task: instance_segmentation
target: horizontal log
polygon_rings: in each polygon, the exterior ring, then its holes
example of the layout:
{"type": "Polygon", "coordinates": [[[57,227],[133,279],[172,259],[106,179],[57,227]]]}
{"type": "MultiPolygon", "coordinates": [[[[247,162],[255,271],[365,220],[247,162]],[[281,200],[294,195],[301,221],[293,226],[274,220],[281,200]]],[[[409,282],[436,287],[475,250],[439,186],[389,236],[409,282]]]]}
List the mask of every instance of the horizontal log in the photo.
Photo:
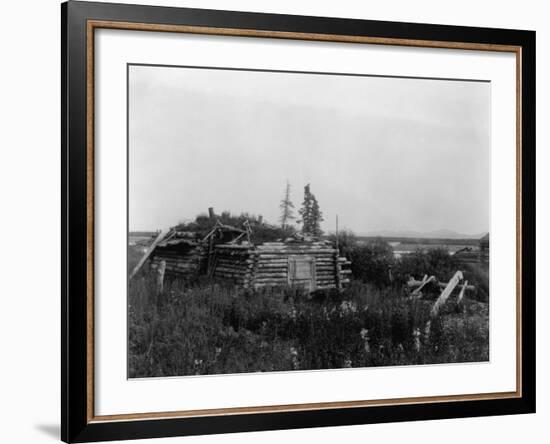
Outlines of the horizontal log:
{"type": "Polygon", "coordinates": [[[275,269],[281,269],[288,270],[289,266],[288,267],[288,263],[280,264],[271,264],[263,263],[261,264],[255,264],[254,268],[255,270],[259,270],[266,269],[264,270],[275,269]]]}
{"type": "Polygon", "coordinates": [[[268,282],[282,284],[288,285],[288,281],[286,278],[268,277],[255,277],[251,280],[253,280],[253,282],[262,283],[268,282]]]}
{"type": "MultiPolygon", "coordinates": [[[[167,262],[164,264],[168,267],[177,268],[184,270],[193,270],[199,267],[187,264],[172,264],[167,262]]],[[[157,265],[160,266],[160,265],[161,264],[157,265]]]]}
{"type": "Polygon", "coordinates": [[[159,264],[162,262],[163,262],[167,265],[175,266],[190,267],[191,267],[197,264],[193,262],[175,261],[162,261],[157,263],[159,264]]]}
{"type": "Polygon", "coordinates": [[[159,258],[154,260],[156,261],[154,262],[159,262],[164,261],[167,263],[194,263],[199,261],[188,259],[190,258],[159,258]]]}
{"type": "Polygon", "coordinates": [[[227,250],[240,251],[255,251],[248,245],[228,244],[219,244],[215,246],[215,249],[227,250]]]}
{"type": "Polygon", "coordinates": [[[189,275],[191,274],[180,271],[167,269],[164,273],[166,275],[179,276],[186,277],[191,276],[189,275]]]}
{"type": "Polygon", "coordinates": [[[320,253],[329,254],[336,254],[336,250],[331,249],[324,247],[302,248],[289,247],[273,248],[270,247],[266,248],[260,248],[256,251],[262,254],[268,254],[271,252],[278,254],[279,253],[290,253],[294,252],[297,254],[320,253]]]}
{"type": "Polygon", "coordinates": [[[332,244],[322,241],[300,242],[290,242],[276,241],[272,241],[270,242],[264,242],[260,245],[257,247],[268,246],[329,246],[332,244]]]}
{"type": "Polygon", "coordinates": [[[175,259],[169,258],[159,258],[152,261],[155,263],[160,263],[163,261],[167,263],[181,263],[185,264],[192,263],[197,263],[200,261],[191,260],[187,260],[179,258],[173,258],[175,259]]]}
{"type": "Polygon", "coordinates": [[[287,270],[253,270],[252,272],[254,276],[268,275],[272,275],[287,276],[288,274],[287,270]]]}
{"type": "Polygon", "coordinates": [[[216,267],[232,268],[237,269],[241,269],[245,270],[248,269],[252,269],[252,266],[247,264],[242,264],[222,262],[217,261],[216,263],[216,267]]]}
{"type": "Polygon", "coordinates": [[[194,248],[181,248],[177,249],[173,248],[162,248],[158,247],[158,248],[154,250],[154,254],[170,255],[193,254],[200,254],[204,251],[202,249],[194,248]]]}
{"type": "Polygon", "coordinates": [[[215,275],[215,276],[217,279],[232,280],[232,281],[244,283],[248,279],[237,276],[225,275],[215,275]]]}
{"type": "Polygon", "coordinates": [[[302,257],[302,256],[311,257],[324,258],[328,260],[334,260],[334,255],[329,251],[318,250],[298,251],[291,250],[285,251],[270,251],[272,250],[260,252],[257,256],[258,258],[262,259],[266,257],[277,258],[284,258],[289,256],[293,256],[302,257]]]}
{"type": "MultiPolygon", "coordinates": [[[[410,287],[416,287],[420,286],[423,282],[418,280],[410,279],[406,284],[410,287]]],[[[466,290],[471,291],[475,290],[477,288],[473,285],[466,285],[466,290]]],[[[441,288],[445,288],[448,284],[449,283],[439,282],[436,284],[441,288]]],[[[463,284],[459,284],[455,287],[460,289],[465,286],[463,284]]]]}
{"type": "Polygon", "coordinates": [[[215,267],[214,270],[214,272],[224,272],[239,273],[243,274],[245,273],[249,273],[253,272],[251,270],[235,268],[223,267],[215,267]]]}
{"type": "Polygon", "coordinates": [[[179,267],[166,266],[165,270],[168,270],[182,273],[187,274],[196,273],[196,270],[192,269],[178,268],[179,267]]]}
{"type": "Polygon", "coordinates": [[[253,265],[252,262],[237,260],[231,260],[226,258],[214,257],[214,260],[219,263],[229,264],[233,264],[241,266],[249,266],[253,265]]]}
{"type": "Polygon", "coordinates": [[[245,272],[241,272],[229,270],[223,270],[215,269],[214,271],[214,275],[224,275],[243,276],[250,276],[250,273],[245,272]]]}
{"type": "Polygon", "coordinates": [[[288,267],[288,261],[260,261],[253,264],[256,267],[273,266],[284,267],[288,267]]]}
{"type": "Polygon", "coordinates": [[[215,267],[218,268],[238,269],[239,270],[250,270],[253,268],[249,266],[241,266],[237,264],[233,264],[221,263],[217,262],[216,264],[215,262],[215,267]]]}
{"type": "Polygon", "coordinates": [[[253,270],[246,268],[242,267],[238,267],[222,266],[217,265],[213,268],[216,270],[225,271],[244,272],[252,272],[253,270]]]}
{"type": "Polygon", "coordinates": [[[183,256],[155,256],[152,261],[159,261],[163,260],[170,261],[177,261],[194,262],[198,262],[204,259],[203,257],[183,256]]]}
{"type": "Polygon", "coordinates": [[[245,277],[249,277],[252,275],[249,273],[238,272],[230,271],[224,271],[216,270],[214,273],[215,276],[222,275],[240,276],[245,277]]]}
{"type": "Polygon", "coordinates": [[[215,257],[221,260],[235,261],[244,262],[253,262],[253,258],[247,255],[245,256],[237,256],[215,253],[215,257]]]}
{"type": "Polygon", "coordinates": [[[251,256],[245,255],[238,255],[240,256],[233,255],[219,254],[219,252],[215,252],[213,256],[221,260],[236,261],[250,261],[253,259],[249,257],[251,256]]]}
{"type": "Polygon", "coordinates": [[[216,262],[215,264],[216,268],[226,268],[231,269],[248,270],[252,269],[252,267],[245,265],[234,264],[222,263],[216,262]]]}
{"type": "Polygon", "coordinates": [[[307,251],[266,251],[262,252],[256,256],[259,260],[263,260],[266,258],[278,260],[283,260],[288,259],[289,256],[300,258],[302,257],[321,258],[328,260],[334,260],[334,255],[328,252],[324,252],[321,250],[315,251],[309,250],[307,251]]]}
{"type": "Polygon", "coordinates": [[[281,250],[273,249],[266,249],[264,250],[259,250],[261,255],[321,255],[325,255],[329,254],[329,255],[333,254],[336,250],[328,249],[279,249],[281,250]]]}

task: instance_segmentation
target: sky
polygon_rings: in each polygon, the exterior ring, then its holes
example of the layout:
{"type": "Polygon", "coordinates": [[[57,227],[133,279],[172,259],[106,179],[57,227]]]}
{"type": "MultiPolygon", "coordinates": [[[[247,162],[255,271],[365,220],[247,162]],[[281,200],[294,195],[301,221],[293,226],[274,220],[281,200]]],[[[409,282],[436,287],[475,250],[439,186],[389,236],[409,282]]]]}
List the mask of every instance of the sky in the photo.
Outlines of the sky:
{"type": "Polygon", "coordinates": [[[339,219],[339,227],[350,229],[359,234],[387,231],[407,231],[428,232],[445,229],[464,234],[484,233],[489,230],[490,200],[490,83],[485,82],[250,71],[176,67],[129,66],[129,160],[129,227],[131,231],[163,229],[191,219],[213,206],[217,213],[227,210],[235,214],[246,212],[263,216],[267,222],[277,223],[286,182],[291,184],[291,198],[298,211],[303,199],[303,187],[309,183],[324,215],[322,229],[334,232],[336,214],[339,219]]]}

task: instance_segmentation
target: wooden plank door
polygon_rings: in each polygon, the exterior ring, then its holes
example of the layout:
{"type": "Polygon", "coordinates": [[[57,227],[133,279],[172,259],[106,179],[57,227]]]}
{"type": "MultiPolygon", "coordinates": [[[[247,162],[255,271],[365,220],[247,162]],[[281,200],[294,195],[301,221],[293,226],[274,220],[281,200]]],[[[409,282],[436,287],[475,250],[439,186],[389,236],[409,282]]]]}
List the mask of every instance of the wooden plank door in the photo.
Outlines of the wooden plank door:
{"type": "Polygon", "coordinates": [[[315,258],[311,256],[290,256],[288,260],[288,283],[292,286],[298,286],[306,288],[309,291],[314,291],[316,288],[316,267],[315,258]]]}

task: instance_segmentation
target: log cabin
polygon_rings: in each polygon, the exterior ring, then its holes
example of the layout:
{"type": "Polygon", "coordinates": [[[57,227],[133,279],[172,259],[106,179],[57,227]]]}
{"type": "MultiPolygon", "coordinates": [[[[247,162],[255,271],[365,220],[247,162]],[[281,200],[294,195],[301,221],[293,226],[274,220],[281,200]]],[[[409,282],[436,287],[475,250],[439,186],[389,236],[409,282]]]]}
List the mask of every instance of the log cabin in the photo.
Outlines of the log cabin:
{"type": "Polygon", "coordinates": [[[226,280],[245,288],[255,288],[279,286],[295,286],[303,288],[310,292],[326,289],[341,289],[350,282],[350,263],[346,258],[339,255],[339,250],[328,241],[310,238],[298,235],[283,241],[270,242],[254,245],[247,235],[247,231],[218,223],[208,235],[201,239],[196,237],[196,233],[174,232],[156,245],[150,254],[151,269],[169,278],[179,278],[202,274],[219,279],[226,280]]]}
{"type": "Polygon", "coordinates": [[[257,288],[269,286],[299,286],[311,292],[324,289],[341,289],[349,283],[351,270],[349,268],[350,262],[344,257],[340,257],[338,250],[327,241],[319,240],[308,240],[298,237],[293,237],[284,241],[272,242],[266,242],[260,245],[253,245],[247,242],[239,244],[232,243],[215,245],[214,254],[214,261],[211,273],[214,277],[228,279],[246,288],[257,288]]]}

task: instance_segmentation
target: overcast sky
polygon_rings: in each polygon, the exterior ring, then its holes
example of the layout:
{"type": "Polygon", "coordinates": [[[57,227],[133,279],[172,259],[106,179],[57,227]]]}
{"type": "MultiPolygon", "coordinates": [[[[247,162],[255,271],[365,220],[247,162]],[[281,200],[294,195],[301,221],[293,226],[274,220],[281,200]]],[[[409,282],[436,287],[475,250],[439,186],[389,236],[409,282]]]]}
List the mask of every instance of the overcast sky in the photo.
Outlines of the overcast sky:
{"type": "Polygon", "coordinates": [[[303,187],[309,182],[325,218],[323,229],[334,231],[335,215],[339,216],[340,225],[359,233],[408,230],[425,232],[446,229],[465,234],[481,233],[489,230],[490,200],[490,83],[480,82],[365,77],[183,68],[131,66],[129,79],[129,230],[152,230],[166,228],[205,212],[212,205],[218,213],[224,210],[261,214],[268,222],[277,223],[279,216],[279,206],[287,179],[292,187],[291,197],[297,210],[303,199],[303,187]]]}

